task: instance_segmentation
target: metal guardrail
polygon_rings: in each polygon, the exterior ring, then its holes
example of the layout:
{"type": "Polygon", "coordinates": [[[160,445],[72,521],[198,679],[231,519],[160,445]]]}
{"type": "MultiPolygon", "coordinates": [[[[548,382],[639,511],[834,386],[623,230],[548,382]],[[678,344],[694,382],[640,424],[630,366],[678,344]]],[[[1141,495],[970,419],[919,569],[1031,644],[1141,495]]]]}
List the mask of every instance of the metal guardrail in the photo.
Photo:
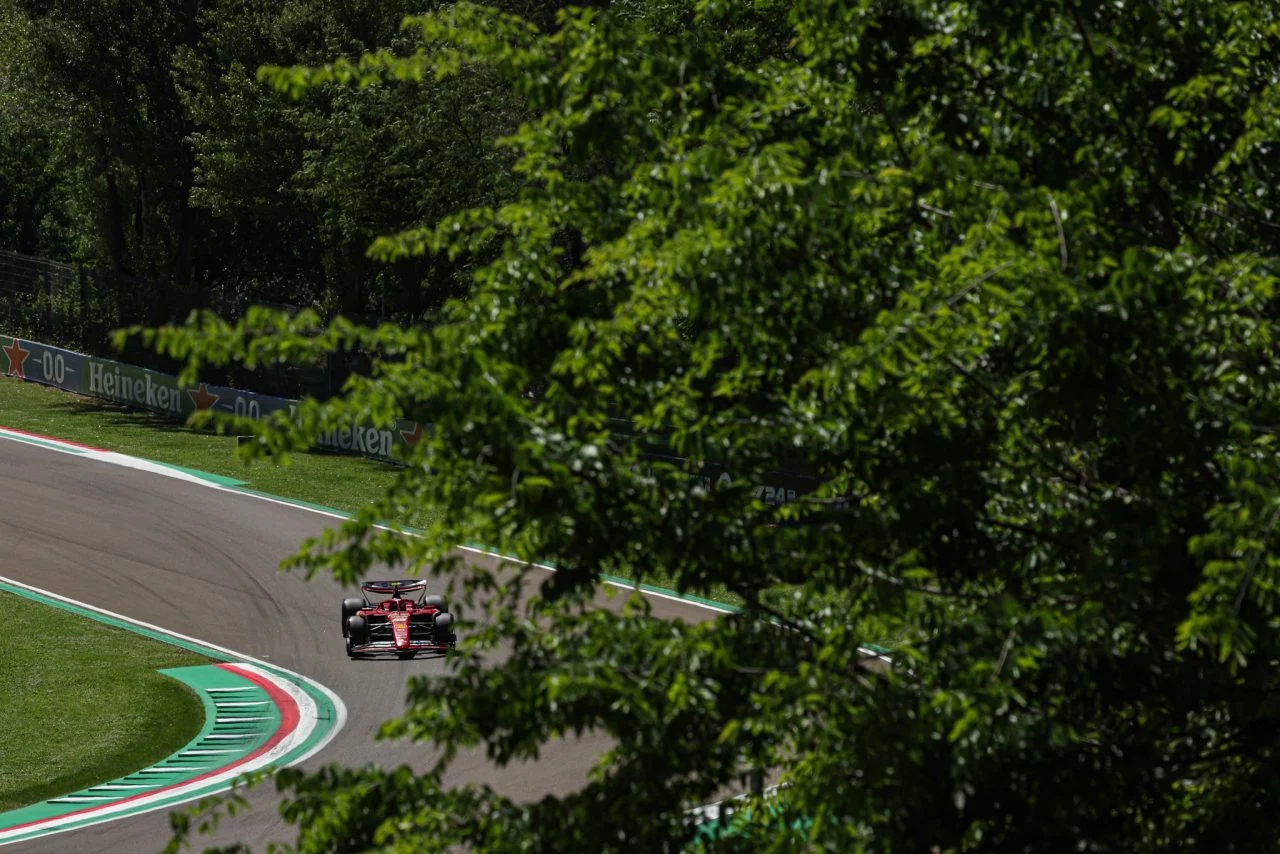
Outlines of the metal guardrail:
{"type": "MultiPolygon", "coordinates": [[[[133,342],[121,353],[110,344],[112,330],[137,323],[151,325],[181,320],[198,300],[197,294],[177,292],[171,287],[118,272],[76,265],[0,249],[0,333],[30,340],[39,341],[101,357],[120,359],[162,372],[176,372],[178,365],[133,342]]],[[[208,373],[211,381],[238,388],[253,388],[272,395],[294,399],[306,396],[324,399],[336,394],[349,374],[370,372],[370,357],[360,352],[333,353],[311,365],[267,365],[250,372],[236,366],[208,373]]],[[[250,303],[295,313],[299,307],[235,297],[214,289],[204,295],[209,306],[226,318],[241,317],[250,303]]],[[[376,323],[380,318],[365,316],[364,321],[376,323]]]]}
{"type": "Polygon", "coordinates": [[[0,250],[0,290],[30,294],[45,293],[63,295],[79,290],[75,266],[53,260],[0,250]]]}

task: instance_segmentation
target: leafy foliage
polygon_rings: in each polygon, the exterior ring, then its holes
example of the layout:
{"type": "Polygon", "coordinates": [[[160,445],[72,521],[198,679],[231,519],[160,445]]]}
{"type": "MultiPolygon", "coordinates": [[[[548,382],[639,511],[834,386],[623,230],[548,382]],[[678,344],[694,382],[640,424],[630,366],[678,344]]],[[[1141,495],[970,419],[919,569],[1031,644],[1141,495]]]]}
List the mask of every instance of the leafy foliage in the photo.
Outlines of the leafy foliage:
{"type": "Polygon", "coordinates": [[[401,230],[471,205],[494,203],[509,194],[508,167],[492,141],[513,129],[523,107],[497,78],[479,66],[444,86],[321,92],[295,104],[255,82],[256,69],[265,62],[314,62],[382,47],[394,52],[407,48],[398,28],[404,14],[421,4],[368,2],[188,2],[75,4],[5,0],[0,6],[0,153],[0,247],[81,262],[120,274],[117,302],[137,304],[122,322],[178,321],[194,307],[209,307],[236,318],[253,302],[311,307],[325,313],[419,321],[448,297],[466,293],[469,277],[446,259],[417,259],[394,265],[372,264],[363,253],[374,236],[401,230]]]}
{"type": "Polygon", "coordinates": [[[202,127],[192,137],[197,163],[191,202],[223,221],[236,252],[251,252],[238,264],[228,264],[217,281],[238,303],[246,299],[317,306],[331,313],[379,313],[418,318],[449,295],[459,293],[457,273],[449,265],[429,261],[374,267],[364,257],[364,250],[375,235],[395,231],[495,197],[505,171],[491,143],[519,108],[487,79],[473,76],[447,87],[317,93],[296,105],[257,85],[253,76],[261,63],[286,59],[318,62],[336,53],[358,53],[384,44],[395,53],[406,49],[396,34],[400,20],[411,4],[317,3],[300,0],[288,3],[217,3],[203,11],[204,43],[178,56],[177,67],[188,112],[202,127]]]}
{"type": "Polygon", "coordinates": [[[232,325],[209,317],[151,336],[165,352],[192,360],[297,359],[359,343],[383,353],[375,378],[352,381],[345,397],[269,426],[266,445],[284,453],[357,412],[431,420],[394,490],[337,534],[309,544],[295,563],[351,580],[376,560],[430,570],[486,608],[443,688],[423,679],[383,734],[434,740],[445,752],[433,774],[336,770],[282,776],[302,850],[426,848],[437,836],[486,850],[677,850],[693,838],[681,810],[730,786],[748,767],[780,768],[788,784],[782,813],[754,810],[755,832],[724,847],[846,851],[1265,850],[1277,831],[1263,801],[1275,783],[1278,483],[1273,444],[1280,390],[1273,373],[1276,264],[1277,13],[1267,4],[872,3],[811,0],[752,6],[706,2],[565,10],[547,30],[509,14],[464,4],[411,20],[420,48],[262,73],[276,88],[307,99],[320,86],[468,80],[480,65],[505,81],[531,115],[510,138],[518,193],[372,242],[374,259],[479,257],[469,297],[448,302],[434,328],[367,329],[346,322],[303,336],[315,319],[256,314],[232,325]],[[481,744],[498,764],[534,756],[550,739],[587,730],[608,732],[616,744],[580,792],[519,805],[483,787],[447,787],[443,774],[456,750],[481,744]],[[702,625],[655,621],[636,599],[620,614],[587,607],[604,573],[642,579],[661,569],[684,591],[723,583],[746,603],[742,613],[702,625]],[[765,505],[751,488],[771,466],[806,459],[844,510],[797,525],[807,503],[765,505]],[[528,560],[552,558],[566,567],[522,602],[520,577],[457,564],[454,543],[479,540],[528,560]],[[875,675],[858,643],[868,624],[905,635],[891,675],[875,675]],[[425,506],[435,521],[420,540],[372,528],[425,506]],[[637,466],[646,442],[659,434],[688,464],[637,466]],[[642,432],[636,444],[611,443],[609,417],[624,412],[642,432]],[[710,487],[688,477],[711,459],[733,475],[710,487]]]}

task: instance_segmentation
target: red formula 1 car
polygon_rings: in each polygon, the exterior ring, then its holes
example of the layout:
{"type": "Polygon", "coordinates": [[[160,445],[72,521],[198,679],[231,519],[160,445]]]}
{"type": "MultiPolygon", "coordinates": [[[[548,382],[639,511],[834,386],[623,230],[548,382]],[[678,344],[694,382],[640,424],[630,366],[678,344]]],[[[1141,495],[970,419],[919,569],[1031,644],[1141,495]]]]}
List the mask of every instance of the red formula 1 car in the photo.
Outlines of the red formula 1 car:
{"type": "Polygon", "coordinates": [[[446,609],[444,598],[437,595],[427,596],[425,582],[413,580],[366,581],[361,584],[362,598],[348,598],[342,603],[342,631],[348,655],[353,658],[383,654],[393,654],[402,659],[410,659],[420,652],[443,654],[456,646],[456,636],[453,631],[453,617],[446,609]],[[403,597],[414,593],[421,593],[416,599],[403,597]]]}

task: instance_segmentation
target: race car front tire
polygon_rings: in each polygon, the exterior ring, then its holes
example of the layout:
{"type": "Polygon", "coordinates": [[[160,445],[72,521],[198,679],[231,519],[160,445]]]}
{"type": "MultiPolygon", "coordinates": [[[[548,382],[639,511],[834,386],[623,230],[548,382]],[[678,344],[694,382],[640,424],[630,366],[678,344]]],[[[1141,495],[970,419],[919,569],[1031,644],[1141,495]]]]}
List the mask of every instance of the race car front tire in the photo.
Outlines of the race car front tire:
{"type": "Polygon", "coordinates": [[[347,620],[354,615],[366,605],[362,599],[354,598],[348,598],[343,600],[342,607],[342,626],[343,636],[347,637],[347,620]]]}
{"type": "Polygon", "coordinates": [[[433,628],[433,638],[436,644],[447,644],[452,645],[456,639],[456,635],[452,632],[452,628],[454,619],[452,615],[447,612],[438,614],[435,618],[433,628]]]}
{"type": "Polygon", "coordinates": [[[344,624],[345,634],[350,640],[349,645],[356,644],[363,644],[368,642],[368,625],[367,620],[363,617],[356,615],[347,618],[344,624]]]}

